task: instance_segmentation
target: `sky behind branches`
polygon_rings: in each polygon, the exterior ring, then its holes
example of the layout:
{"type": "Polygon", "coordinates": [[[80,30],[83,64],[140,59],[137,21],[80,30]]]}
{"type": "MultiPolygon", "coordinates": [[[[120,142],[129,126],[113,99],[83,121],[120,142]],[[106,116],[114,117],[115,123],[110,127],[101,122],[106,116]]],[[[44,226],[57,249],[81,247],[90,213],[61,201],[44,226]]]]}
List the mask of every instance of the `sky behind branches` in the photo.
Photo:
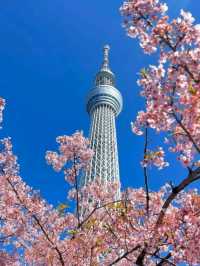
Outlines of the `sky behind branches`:
{"type": "MultiPolygon", "coordinates": [[[[0,95],[6,99],[7,103],[1,136],[11,136],[14,144],[14,151],[18,155],[21,168],[21,173],[25,181],[36,189],[40,190],[42,194],[49,202],[56,204],[65,200],[67,186],[61,174],[55,174],[51,168],[45,164],[45,151],[56,149],[55,137],[64,134],[68,135],[81,128],[87,137],[90,121],[85,109],[85,103],[86,95],[93,85],[95,75],[101,65],[103,44],[109,43],[111,47],[111,67],[117,78],[117,86],[123,95],[124,103],[123,111],[117,120],[117,128],[121,179],[123,187],[131,186],[138,187],[143,186],[143,174],[139,163],[142,158],[144,139],[131,134],[130,123],[136,116],[137,112],[143,108],[143,100],[139,95],[139,89],[136,83],[140,69],[155,62],[155,57],[143,55],[137,41],[128,38],[121,26],[122,19],[119,13],[119,8],[122,2],[114,0],[103,0],[99,1],[89,0],[84,1],[80,0],[75,1],[57,0],[19,0],[1,2],[0,27],[0,95]]],[[[173,167],[162,171],[152,170],[150,174],[150,188],[155,190],[167,181],[173,180],[177,182],[186,174],[176,162],[174,166],[174,156],[170,155],[169,160],[173,167]]],[[[191,10],[199,23],[200,21],[199,14],[200,2],[196,0],[168,0],[171,16],[177,16],[181,8],[191,10]]],[[[153,143],[158,140],[158,136],[152,135],[149,142],[153,143]]],[[[154,146],[159,145],[159,140],[154,146]]]]}

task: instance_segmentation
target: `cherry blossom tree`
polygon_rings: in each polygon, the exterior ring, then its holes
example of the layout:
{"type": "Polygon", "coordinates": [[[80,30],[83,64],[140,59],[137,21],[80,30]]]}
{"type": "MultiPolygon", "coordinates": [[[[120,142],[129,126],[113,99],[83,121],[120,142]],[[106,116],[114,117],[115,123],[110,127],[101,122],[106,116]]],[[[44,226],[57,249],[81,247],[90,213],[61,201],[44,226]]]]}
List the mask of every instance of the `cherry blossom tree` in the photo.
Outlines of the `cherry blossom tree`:
{"type": "MultiPolygon", "coordinates": [[[[5,266],[13,265],[70,266],[95,266],[100,265],[107,266],[116,265],[120,266],[143,265],[200,265],[200,196],[197,190],[191,190],[187,189],[190,184],[200,179],[200,100],[200,26],[194,24],[194,19],[190,13],[181,10],[179,18],[170,21],[167,15],[167,5],[157,0],[131,0],[124,3],[120,9],[124,19],[124,26],[129,36],[133,38],[138,38],[141,46],[145,53],[149,54],[156,53],[158,60],[157,65],[142,69],[140,79],[138,83],[142,88],[141,94],[145,101],[145,108],[137,114],[136,121],[131,124],[133,132],[144,137],[145,141],[144,150],[144,157],[141,163],[144,173],[145,187],[140,189],[129,188],[121,192],[121,198],[116,200],[115,195],[119,185],[111,182],[105,185],[98,176],[86,185],[81,184],[81,178],[87,170],[93,154],[88,139],[85,139],[82,132],[76,132],[71,136],[61,136],[57,138],[58,151],[47,151],[46,156],[47,163],[56,171],[62,171],[71,188],[67,193],[68,199],[74,201],[75,211],[71,211],[64,203],[55,208],[42,199],[39,193],[28,186],[20,176],[20,172],[16,157],[13,153],[11,139],[7,138],[1,140],[0,159],[0,265],[5,266]],[[164,184],[157,193],[150,190],[147,170],[153,166],[159,169],[170,166],[165,157],[164,146],[153,149],[149,146],[149,130],[159,133],[164,136],[163,145],[168,147],[169,151],[177,154],[177,163],[181,163],[187,172],[187,176],[178,184],[164,184]]],[[[5,104],[4,100],[0,98],[0,122],[5,104]]]]}

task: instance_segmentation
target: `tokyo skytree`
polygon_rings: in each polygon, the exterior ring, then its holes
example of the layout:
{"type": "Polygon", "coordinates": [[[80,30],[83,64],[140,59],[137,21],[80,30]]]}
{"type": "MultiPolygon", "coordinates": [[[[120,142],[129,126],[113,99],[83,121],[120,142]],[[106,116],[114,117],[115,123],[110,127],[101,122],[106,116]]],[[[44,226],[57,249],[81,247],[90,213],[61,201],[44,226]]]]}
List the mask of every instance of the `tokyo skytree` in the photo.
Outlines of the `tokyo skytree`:
{"type": "Polygon", "coordinates": [[[99,72],[97,73],[95,81],[95,85],[90,91],[87,98],[87,110],[89,114],[91,119],[90,132],[90,137],[91,147],[94,151],[94,155],[91,161],[89,169],[84,178],[84,185],[98,177],[106,183],[108,181],[115,180],[120,182],[118,155],[117,141],[115,121],[116,118],[122,109],[122,98],[121,94],[115,86],[115,76],[111,70],[109,66],[109,52],[110,48],[107,44],[103,49],[104,53],[103,63],[99,72]]]}

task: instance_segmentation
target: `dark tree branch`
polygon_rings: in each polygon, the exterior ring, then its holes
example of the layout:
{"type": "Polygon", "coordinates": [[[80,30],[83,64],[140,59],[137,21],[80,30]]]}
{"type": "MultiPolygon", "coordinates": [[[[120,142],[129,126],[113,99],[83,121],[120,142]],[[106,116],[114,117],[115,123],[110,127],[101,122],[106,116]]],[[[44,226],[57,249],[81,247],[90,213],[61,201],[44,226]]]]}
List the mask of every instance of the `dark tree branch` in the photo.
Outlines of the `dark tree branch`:
{"type": "Polygon", "coordinates": [[[115,261],[108,265],[111,266],[116,264],[123,259],[126,259],[128,255],[129,255],[141,247],[139,246],[141,245],[137,245],[137,246],[130,250],[126,252],[120,257],[118,257],[115,261]]]}
{"type": "Polygon", "coordinates": [[[190,171],[187,177],[177,186],[173,187],[172,191],[168,197],[163,205],[159,215],[156,223],[156,227],[157,227],[162,224],[163,220],[167,210],[172,202],[177,196],[180,192],[184,190],[187,186],[196,181],[200,179],[200,167],[193,171],[190,171]]]}
{"type": "Polygon", "coordinates": [[[140,266],[144,266],[144,259],[146,254],[147,244],[144,249],[143,247],[143,249],[137,258],[136,263],[136,265],[140,266]]]}

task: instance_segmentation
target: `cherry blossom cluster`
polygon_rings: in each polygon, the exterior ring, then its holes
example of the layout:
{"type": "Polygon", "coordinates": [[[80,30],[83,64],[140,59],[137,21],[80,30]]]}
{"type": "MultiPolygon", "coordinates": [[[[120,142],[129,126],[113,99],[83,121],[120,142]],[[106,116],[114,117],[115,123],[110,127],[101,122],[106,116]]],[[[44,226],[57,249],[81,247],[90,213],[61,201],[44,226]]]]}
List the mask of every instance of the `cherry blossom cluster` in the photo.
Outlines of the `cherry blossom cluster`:
{"type": "Polygon", "coordinates": [[[133,38],[138,37],[139,37],[141,47],[144,48],[145,52],[147,53],[151,53],[156,51],[158,42],[155,37],[148,34],[149,27],[150,28],[152,23],[158,20],[158,18],[166,12],[168,8],[166,4],[161,4],[159,1],[155,0],[147,0],[149,1],[142,0],[134,1],[136,0],[132,0],[130,1],[125,1],[123,5],[120,9],[121,12],[126,18],[124,22],[124,26],[126,27],[128,35],[133,38]]]}
{"type": "Polygon", "coordinates": [[[145,53],[152,53],[157,51],[158,61],[158,66],[149,66],[149,68],[141,70],[141,78],[137,83],[143,88],[141,95],[145,98],[146,106],[145,110],[139,112],[136,120],[132,125],[133,131],[139,135],[143,134],[143,130],[147,126],[154,129],[158,132],[162,131],[166,132],[171,151],[178,153],[178,159],[186,166],[193,167],[200,152],[200,125],[199,121],[200,107],[199,101],[200,93],[200,25],[194,23],[194,19],[191,13],[181,10],[179,18],[170,21],[166,13],[167,9],[167,5],[157,0],[131,0],[124,3],[121,8],[121,12],[124,17],[124,25],[129,36],[133,38],[138,37],[141,45],[145,53]]]}
{"type": "Polygon", "coordinates": [[[165,154],[162,147],[157,147],[159,148],[155,151],[153,151],[147,150],[147,151],[144,157],[144,159],[141,163],[142,166],[145,167],[152,165],[156,166],[159,169],[163,169],[165,167],[169,166],[169,163],[164,161],[164,156],[165,154]]]}
{"type": "Polygon", "coordinates": [[[89,147],[89,140],[84,138],[83,133],[78,131],[71,136],[61,136],[56,139],[56,140],[59,145],[59,153],[50,151],[49,150],[46,154],[46,159],[48,163],[49,164],[53,166],[54,170],[59,171],[64,170],[65,175],[66,179],[70,184],[74,184],[75,182],[75,177],[79,175],[79,173],[82,169],[86,170],[87,166],[93,155],[92,151],[89,147]],[[68,167],[66,166],[70,166],[71,163],[72,167],[68,167]]]}
{"type": "MultiPolygon", "coordinates": [[[[0,155],[2,172],[0,178],[0,210],[1,216],[0,241],[3,248],[0,254],[1,265],[11,266],[30,265],[51,265],[55,266],[80,265],[101,265],[106,266],[113,265],[130,266],[134,263],[139,265],[139,259],[143,253],[142,265],[155,265],[162,261],[163,254],[167,254],[167,261],[174,264],[182,262],[197,266],[200,262],[199,251],[200,243],[200,233],[199,229],[200,219],[199,211],[200,207],[200,195],[195,191],[181,193],[175,202],[170,205],[166,212],[161,225],[156,227],[157,221],[164,202],[171,192],[171,187],[165,186],[158,191],[149,193],[150,199],[148,216],[146,210],[146,192],[142,189],[128,189],[122,193],[120,199],[115,199],[119,184],[109,181],[106,187],[98,178],[79,189],[81,208],[86,211],[79,222],[76,215],[66,211],[62,212],[64,204],[57,209],[54,208],[41,198],[40,194],[29,187],[19,175],[19,169],[16,156],[13,155],[10,139],[6,139],[0,155]]],[[[89,154],[90,149],[85,147],[86,141],[80,133],[79,137],[82,141],[79,145],[75,145],[76,150],[72,148],[71,140],[77,140],[77,133],[71,137],[65,137],[61,143],[63,152],[72,159],[71,150],[76,158],[87,158],[83,154],[84,149],[89,154]]],[[[76,190],[71,192],[71,199],[77,201],[76,190]]],[[[156,151],[162,154],[162,149],[156,151]]]]}
{"type": "Polygon", "coordinates": [[[5,139],[0,153],[0,164],[1,168],[0,181],[0,219],[1,223],[0,230],[0,244],[2,245],[0,256],[1,265],[25,265],[26,263],[30,264],[41,265],[39,264],[48,265],[52,263],[57,266],[61,262],[60,253],[60,249],[65,250],[61,240],[63,234],[67,228],[73,228],[77,223],[77,218],[73,215],[69,213],[64,216],[66,217],[61,217],[59,211],[55,209],[44,200],[40,196],[38,192],[33,190],[27,185],[25,183],[19,175],[19,169],[16,156],[12,152],[12,147],[10,139],[5,139]]]}
{"type": "Polygon", "coordinates": [[[151,200],[149,212],[151,219],[148,219],[145,208],[146,197],[144,189],[129,189],[122,194],[122,199],[117,202],[110,202],[104,199],[104,203],[93,208],[86,216],[79,227],[67,232],[72,236],[68,244],[71,250],[67,252],[67,257],[72,264],[77,265],[90,265],[91,261],[95,265],[111,265],[116,262],[120,265],[125,265],[130,266],[137,261],[140,255],[144,250],[148,250],[145,254],[143,261],[143,265],[156,265],[160,261],[164,254],[168,254],[169,264],[188,263],[192,265],[196,265],[200,262],[199,253],[199,237],[199,228],[197,227],[200,221],[198,214],[198,210],[200,202],[199,195],[192,191],[186,194],[181,195],[175,204],[178,207],[172,206],[168,209],[162,225],[157,230],[155,226],[157,218],[166,195],[163,189],[156,193],[150,193],[151,200]],[[119,259],[123,254],[128,254],[125,258],[119,259]]]}

